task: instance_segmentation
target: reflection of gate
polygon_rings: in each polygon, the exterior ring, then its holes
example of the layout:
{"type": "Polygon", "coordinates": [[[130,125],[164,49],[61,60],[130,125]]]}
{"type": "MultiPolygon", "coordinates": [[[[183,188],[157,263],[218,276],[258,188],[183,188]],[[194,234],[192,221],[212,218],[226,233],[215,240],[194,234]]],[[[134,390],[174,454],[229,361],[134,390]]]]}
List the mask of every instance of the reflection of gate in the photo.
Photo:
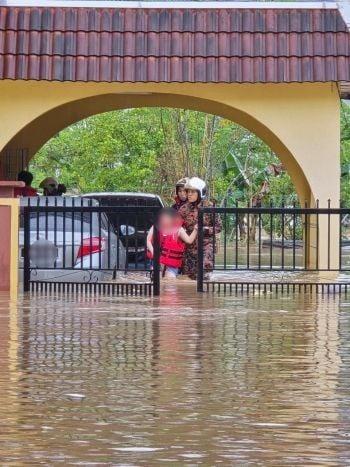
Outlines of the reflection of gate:
{"type": "Polygon", "coordinates": [[[318,272],[350,273],[350,228],[348,220],[350,209],[346,208],[336,209],[330,208],[330,202],[327,208],[267,207],[205,207],[200,210],[198,221],[198,268],[197,287],[198,291],[209,290],[220,290],[230,292],[247,290],[260,291],[280,290],[285,291],[317,290],[321,292],[345,290],[350,290],[350,281],[341,281],[321,282],[318,272]],[[223,228],[220,235],[206,235],[204,221],[205,215],[207,223],[214,225],[216,216],[221,216],[223,228]],[[205,249],[209,249],[214,258],[213,269],[214,273],[209,282],[206,276],[209,271],[205,271],[205,249]]]}
{"type": "MultiPolygon", "coordinates": [[[[21,217],[20,245],[22,249],[21,261],[23,269],[23,285],[24,291],[98,292],[112,294],[145,295],[159,295],[159,284],[160,278],[158,261],[154,262],[154,269],[146,256],[146,237],[149,226],[153,224],[159,208],[147,206],[99,206],[89,199],[48,197],[48,198],[30,198],[29,204],[23,207],[21,217]]],[[[159,257],[158,235],[155,235],[155,259],[159,257]]]]}

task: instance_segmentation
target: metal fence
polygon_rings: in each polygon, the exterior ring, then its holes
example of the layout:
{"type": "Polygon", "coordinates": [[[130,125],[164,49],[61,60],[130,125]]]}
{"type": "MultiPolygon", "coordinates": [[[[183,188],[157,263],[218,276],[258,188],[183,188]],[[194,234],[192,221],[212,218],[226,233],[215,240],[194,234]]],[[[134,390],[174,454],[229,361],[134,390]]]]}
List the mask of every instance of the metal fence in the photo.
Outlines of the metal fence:
{"type": "MultiPolygon", "coordinates": [[[[98,292],[113,294],[160,294],[159,237],[155,222],[159,207],[147,206],[101,206],[90,199],[62,197],[32,198],[21,210],[20,231],[20,265],[22,269],[24,290],[98,292]],[[153,237],[155,256],[153,264],[146,256],[146,238],[149,227],[153,224],[155,228],[153,237]]],[[[273,207],[205,207],[200,209],[198,219],[198,256],[197,289],[202,292],[205,284],[209,284],[205,274],[210,271],[225,273],[249,271],[273,271],[304,272],[335,271],[350,272],[350,209],[344,208],[335,209],[329,206],[325,208],[273,207]],[[213,232],[208,226],[222,224],[221,232],[213,232]],[[208,252],[213,262],[206,271],[208,252]],[[215,222],[219,216],[221,223],[215,222]]],[[[232,279],[224,279],[218,287],[224,287],[223,283],[240,285],[252,283],[236,276],[232,279]]],[[[274,288],[265,275],[263,285],[274,288]]],[[[309,277],[307,281],[310,285],[313,279],[309,277]]],[[[211,279],[210,288],[216,280],[211,279]]]]}
{"type": "Polygon", "coordinates": [[[205,207],[200,210],[198,220],[198,266],[197,287],[199,291],[203,290],[206,273],[204,258],[208,249],[213,258],[213,270],[229,273],[235,271],[285,271],[294,272],[311,271],[315,272],[328,271],[350,271],[350,209],[344,208],[331,208],[329,202],[327,208],[274,207],[205,207]],[[218,215],[221,219],[222,229],[221,234],[206,236],[206,224],[214,225],[218,215]]]}
{"type": "Polygon", "coordinates": [[[154,264],[146,257],[146,237],[149,223],[154,221],[159,208],[148,206],[100,206],[87,199],[63,198],[52,197],[33,200],[21,208],[20,233],[20,266],[23,270],[23,290],[102,291],[119,294],[137,294],[152,293],[159,296],[160,283],[159,262],[159,235],[154,235],[154,264]]]}

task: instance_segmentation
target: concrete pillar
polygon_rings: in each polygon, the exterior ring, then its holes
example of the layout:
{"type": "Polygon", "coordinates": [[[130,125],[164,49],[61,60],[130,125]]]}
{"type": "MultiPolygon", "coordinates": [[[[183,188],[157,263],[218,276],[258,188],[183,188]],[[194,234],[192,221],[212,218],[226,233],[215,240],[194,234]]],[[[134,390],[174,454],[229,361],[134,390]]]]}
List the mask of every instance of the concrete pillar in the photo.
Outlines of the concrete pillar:
{"type": "MultiPolygon", "coordinates": [[[[340,264],[340,257],[339,253],[340,245],[339,215],[334,214],[329,216],[325,214],[316,215],[315,213],[304,217],[304,236],[305,254],[307,255],[306,262],[309,269],[329,270],[338,271],[340,264]]],[[[328,208],[328,203],[325,205],[319,205],[320,208],[328,208]]],[[[336,205],[331,207],[335,208],[339,207],[339,203],[335,203],[336,205]]],[[[315,207],[313,204],[311,207],[315,207]]]]}
{"type": "Polygon", "coordinates": [[[19,223],[19,199],[14,197],[14,192],[15,188],[24,187],[24,182],[14,182],[0,181],[0,265],[0,291],[10,292],[11,296],[16,297],[18,290],[18,245],[19,223]]]}

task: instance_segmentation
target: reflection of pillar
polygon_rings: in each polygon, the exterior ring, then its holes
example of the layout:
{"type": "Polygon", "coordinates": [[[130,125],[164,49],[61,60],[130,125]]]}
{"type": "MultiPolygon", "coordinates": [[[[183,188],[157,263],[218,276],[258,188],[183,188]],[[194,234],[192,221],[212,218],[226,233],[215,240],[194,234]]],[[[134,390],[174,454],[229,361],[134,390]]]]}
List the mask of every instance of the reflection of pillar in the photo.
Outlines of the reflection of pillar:
{"type": "MultiPolygon", "coordinates": [[[[18,351],[19,341],[17,303],[15,300],[10,300],[7,295],[2,295],[1,300],[1,305],[2,313],[0,331],[0,363],[1,385],[1,409],[2,421],[6,427],[7,433],[20,444],[16,454],[21,451],[22,447],[21,443],[23,434],[20,421],[21,417],[21,406],[19,394],[19,384],[21,371],[18,363],[18,351]]],[[[4,442],[4,438],[2,436],[1,452],[2,456],[6,455],[11,456],[13,448],[9,443],[4,442]]]]}
{"type": "MultiPolygon", "coordinates": [[[[18,304],[16,299],[11,298],[9,305],[9,316],[8,341],[9,339],[8,348],[8,358],[9,380],[11,383],[11,388],[17,387],[19,379],[18,358],[18,350],[19,344],[18,340],[19,336],[18,325],[18,304]]],[[[13,403],[16,402],[16,404],[12,405],[17,407],[17,396],[15,394],[13,397],[13,403]]]]}
{"type": "Polygon", "coordinates": [[[334,296],[325,302],[321,299],[317,304],[317,308],[314,315],[315,319],[315,342],[314,365],[314,370],[313,374],[318,386],[327,396],[328,401],[333,400],[335,404],[337,400],[334,394],[337,389],[338,381],[337,377],[340,371],[341,359],[339,353],[339,347],[340,343],[339,334],[339,296],[334,296]],[[330,372],[334,377],[329,378],[330,372]]]}
{"type": "Polygon", "coordinates": [[[8,182],[0,181],[0,236],[1,240],[0,245],[0,291],[9,291],[16,296],[18,285],[18,241],[19,227],[18,223],[19,219],[19,200],[13,197],[15,188],[24,186],[23,182],[8,182]]]}

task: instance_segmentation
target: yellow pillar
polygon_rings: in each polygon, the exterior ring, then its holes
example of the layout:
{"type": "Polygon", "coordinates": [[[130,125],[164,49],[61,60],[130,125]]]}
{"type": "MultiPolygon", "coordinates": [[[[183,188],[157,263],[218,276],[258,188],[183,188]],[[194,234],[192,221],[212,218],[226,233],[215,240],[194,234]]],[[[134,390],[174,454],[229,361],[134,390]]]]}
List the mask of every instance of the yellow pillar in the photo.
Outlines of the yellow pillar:
{"type": "Polygon", "coordinates": [[[9,292],[11,297],[14,298],[17,296],[18,288],[18,268],[19,254],[18,249],[19,237],[19,199],[13,198],[0,198],[0,235],[1,239],[0,246],[0,291],[9,292]]]}

